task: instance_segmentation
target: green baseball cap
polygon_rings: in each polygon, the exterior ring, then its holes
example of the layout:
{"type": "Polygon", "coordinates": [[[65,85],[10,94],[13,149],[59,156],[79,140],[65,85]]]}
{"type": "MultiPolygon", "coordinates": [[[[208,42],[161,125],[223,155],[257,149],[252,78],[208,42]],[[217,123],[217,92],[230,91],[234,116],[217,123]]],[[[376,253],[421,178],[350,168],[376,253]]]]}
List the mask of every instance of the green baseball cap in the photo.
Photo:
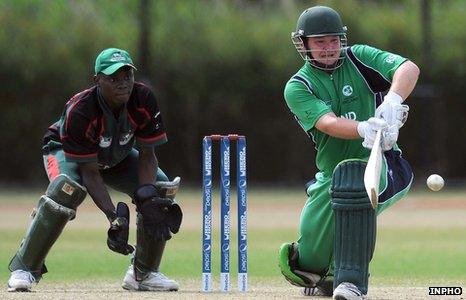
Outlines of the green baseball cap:
{"type": "Polygon", "coordinates": [[[95,63],[95,74],[102,73],[106,75],[110,75],[119,69],[124,66],[129,66],[136,69],[130,56],[128,52],[124,50],[115,48],[109,48],[102,51],[97,57],[95,63]]]}

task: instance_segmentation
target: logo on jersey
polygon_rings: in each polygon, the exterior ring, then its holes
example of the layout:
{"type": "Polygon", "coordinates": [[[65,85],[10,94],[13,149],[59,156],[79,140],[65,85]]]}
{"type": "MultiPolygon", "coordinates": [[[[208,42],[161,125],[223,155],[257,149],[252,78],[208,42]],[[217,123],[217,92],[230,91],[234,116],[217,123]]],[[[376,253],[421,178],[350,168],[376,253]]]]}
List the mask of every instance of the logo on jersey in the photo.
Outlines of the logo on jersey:
{"type": "Polygon", "coordinates": [[[103,164],[99,163],[98,162],[99,169],[103,170],[108,169],[111,167],[108,165],[103,164]]]}
{"type": "Polygon", "coordinates": [[[351,96],[353,93],[353,88],[349,85],[345,85],[342,89],[342,94],[345,96],[351,96]]]}
{"type": "Polygon", "coordinates": [[[110,146],[112,142],[112,137],[107,137],[101,136],[100,139],[99,146],[102,148],[106,148],[110,146]]]}
{"type": "Polygon", "coordinates": [[[157,120],[160,116],[160,111],[159,111],[155,113],[153,117],[153,120],[155,125],[155,129],[158,130],[160,127],[160,122],[161,121],[157,120]]]}
{"type": "Polygon", "coordinates": [[[393,54],[390,54],[385,60],[386,63],[390,64],[394,63],[397,56],[393,54]]]}
{"type": "Polygon", "coordinates": [[[120,136],[119,143],[121,145],[125,145],[131,140],[134,135],[134,133],[131,129],[129,132],[120,136]]]}
{"type": "Polygon", "coordinates": [[[352,112],[348,112],[343,115],[340,116],[343,118],[352,120],[356,120],[357,117],[355,112],[351,111],[352,112]]]}

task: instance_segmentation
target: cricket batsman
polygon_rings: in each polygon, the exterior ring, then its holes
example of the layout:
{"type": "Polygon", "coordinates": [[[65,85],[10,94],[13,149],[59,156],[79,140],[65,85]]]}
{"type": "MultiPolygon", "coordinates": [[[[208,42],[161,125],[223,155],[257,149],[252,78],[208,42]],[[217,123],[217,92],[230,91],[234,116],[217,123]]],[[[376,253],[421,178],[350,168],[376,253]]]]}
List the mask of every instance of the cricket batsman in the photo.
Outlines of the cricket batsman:
{"type": "Polygon", "coordinates": [[[304,65],[289,79],[284,90],[284,98],[294,118],[312,141],[317,149],[316,164],[319,171],[311,182],[306,185],[307,200],[301,212],[299,230],[300,234],[297,241],[283,244],[279,251],[279,266],[283,275],[292,284],[304,288],[304,294],[310,296],[331,296],[335,299],[362,299],[368,292],[369,264],[373,255],[376,239],[376,216],[407,194],[413,180],[413,175],[410,165],[404,160],[396,143],[400,129],[406,121],[409,108],[404,102],[414,89],[420,72],[413,62],[401,56],[366,45],[347,45],[346,29],[337,11],[326,6],[315,6],[305,10],[298,18],[297,26],[291,37],[294,46],[304,61],[304,65]],[[382,131],[383,166],[380,181],[379,203],[376,211],[372,207],[363,182],[366,163],[378,129],[382,131]]]}
{"type": "Polygon", "coordinates": [[[34,283],[38,283],[47,270],[45,259],[67,223],[75,218],[77,209],[88,193],[109,221],[107,244],[110,250],[125,255],[131,254],[132,259],[122,284],[123,289],[135,291],[176,291],[180,287],[177,282],[165,276],[159,269],[166,242],[181,227],[182,215],[180,207],[174,200],[180,181],[179,176],[171,181],[159,167],[155,151],[156,147],[167,142],[167,137],[159,108],[154,94],[149,87],[134,80],[135,67],[128,51],[115,48],[109,48],[102,51],[95,60],[94,85],[73,96],[66,104],[60,119],[49,127],[44,138],[43,155],[44,167],[50,182],[44,195],[40,197],[35,214],[22,242],[9,264],[11,275],[8,281],[8,292],[30,291],[34,283]],[[119,202],[115,207],[106,186],[128,195],[136,206],[136,248],[128,244],[129,221],[130,213],[126,202],[119,202]]]}

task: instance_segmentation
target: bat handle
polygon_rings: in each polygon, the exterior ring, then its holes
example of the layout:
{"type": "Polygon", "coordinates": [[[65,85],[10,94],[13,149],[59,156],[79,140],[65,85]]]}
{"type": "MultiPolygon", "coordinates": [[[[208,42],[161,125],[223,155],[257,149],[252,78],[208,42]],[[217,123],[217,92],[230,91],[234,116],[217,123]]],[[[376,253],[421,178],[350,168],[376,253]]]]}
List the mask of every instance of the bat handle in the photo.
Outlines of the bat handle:
{"type": "Polygon", "coordinates": [[[375,148],[375,145],[381,146],[381,145],[382,129],[378,129],[376,133],[374,144],[373,148],[374,146],[375,148]]]}

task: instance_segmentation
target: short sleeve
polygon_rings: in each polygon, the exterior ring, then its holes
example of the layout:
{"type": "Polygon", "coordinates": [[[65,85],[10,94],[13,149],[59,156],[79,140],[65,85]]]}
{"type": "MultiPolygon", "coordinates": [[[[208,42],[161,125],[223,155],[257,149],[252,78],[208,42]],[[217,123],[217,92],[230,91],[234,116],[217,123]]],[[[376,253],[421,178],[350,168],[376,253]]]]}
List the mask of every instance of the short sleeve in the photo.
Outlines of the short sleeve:
{"type": "Polygon", "coordinates": [[[97,130],[97,120],[90,120],[80,112],[71,110],[65,117],[61,130],[61,134],[60,134],[66,159],[73,162],[97,162],[98,158],[99,144],[97,130]]]}
{"type": "Polygon", "coordinates": [[[362,64],[375,70],[383,76],[387,80],[391,83],[394,73],[399,66],[408,59],[396,54],[386,51],[381,50],[370,46],[364,45],[355,45],[351,47],[351,49],[355,56],[362,64]]]}
{"type": "Polygon", "coordinates": [[[313,93],[310,87],[299,81],[291,79],[285,86],[284,95],[287,105],[297,121],[306,132],[313,128],[320,117],[332,111],[330,107],[313,93]]]}
{"type": "Polygon", "coordinates": [[[143,86],[138,93],[138,104],[136,108],[138,117],[137,121],[138,125],[136,132],[135,131],[136,143],[140,146],[147,147],[156,146],[167,142],[167,137],[161,114],[154,93],[147,87],[143,86]]]}

